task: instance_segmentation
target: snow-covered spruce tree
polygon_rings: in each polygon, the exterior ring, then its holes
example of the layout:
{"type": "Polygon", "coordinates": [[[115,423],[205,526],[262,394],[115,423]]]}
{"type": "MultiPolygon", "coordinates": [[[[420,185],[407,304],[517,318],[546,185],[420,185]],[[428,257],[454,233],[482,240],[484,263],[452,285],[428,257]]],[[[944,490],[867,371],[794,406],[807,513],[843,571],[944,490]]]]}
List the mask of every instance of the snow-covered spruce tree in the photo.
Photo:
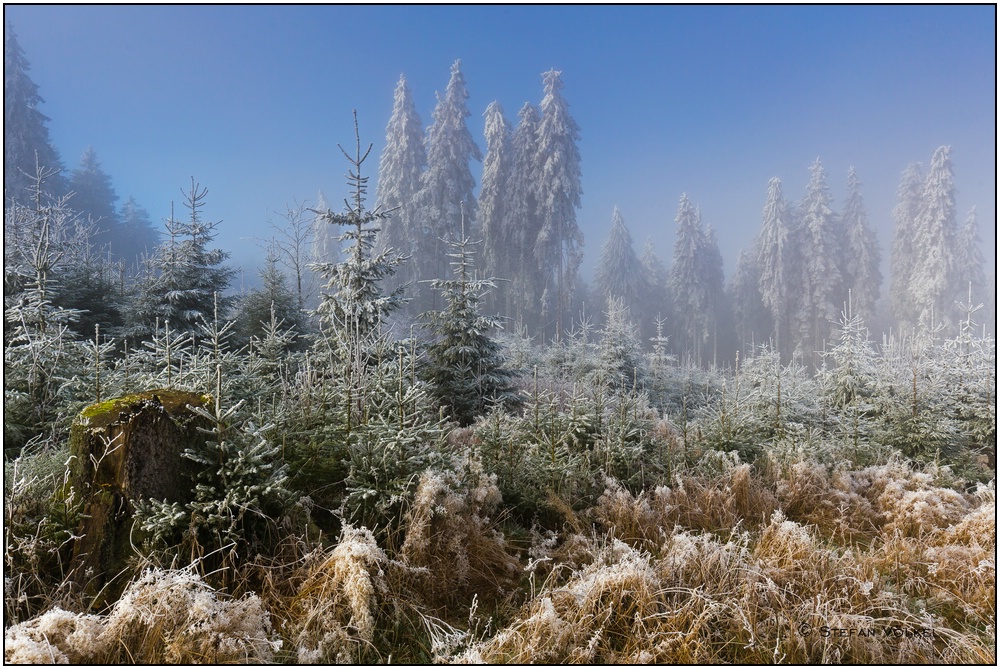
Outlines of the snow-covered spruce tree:
{"type": "MultiPolygon", "coordinates": [[[[401,74],[395,90],[392,114],[386,128],[386,144],[380,158],[378,176],[377,205],[384,211],[392,211],[392,217],[381,222],[381,229],[375,242],[376,252],[391,248],[399,250],[409,250],[418,248],[422,233],[420,220],[416,211],[417,195],[421,188],[422,174],[427,165],[427,152],[425,147],[422,122],[417,112],[405,77],[401,74]]],[[[412,284],[410,289],[416,289],[419,266],[416,258],[398,267],[398,271],[385,285],[388,291],[402,285],[412,284]]]]}
{"type": "Polygon", "coordinates": [[[508,184],[508,207],[511,230],[511,253],[514,270],[508,294],[507,314],[520,324],[534,327],[540,314],[539,307],[541,295],[541,274],[534,259],[534,248],[541,225],[538,194],[538,172],[539,166],[537,136],[539,117],[535,107],[526,102],[519,112],[519,122],[511,137],[512,157],[511,175],[508,184]]]}
{"type": "MultiPolygon", "coordinates": [[[[440,97],[433,113],[433,122],[426,134],[427,168],[422,176],[421,187],[416,199],[416,217],[420,230],[413,254],[421,265],[418,278],[425,280],[447,277],[449,271],[445,244],[441,239],[458,237],[462,224],[462,207],[469,219],[474,221],[476,213],[476,200],[473,194],[475,183],[469,163],[482,160],[482,155],[466,124],[466,118],[470,115],[466,103],[468,96],[464,77],[460,69],[461,61],[456,59],[451,68],[451,75],[444,97],[440,97]]],[[[425,299],[419,296],[414,303],[418,310],[437,307],[436,294],[431,294],[425,299]]]]}
{"type": "Polygon", "coordinates": [[[57,306],[62,280],[87,249],[87,235],[77,216],[67,206],[66,197],[54,199],[47,193],[44,180],[53,173],[39,170],[33,189],[33,204],[28,205],[9,200],[4,212],[4,271],[5,275],[4,350],[4,449],[16,453],[32,438],[47,432],[61,415],[66,413],[65,383],[74,376],[84,374],[82,367],[86,358],[85,344],[78,340],[70,328],[80,317],[79,310],[57,306]]]}
{"type": "Polygon", "coordinates": [[[547,330],[558,338],[563,335],[563,318],[570,304],[579,266],[582,259],[583,235],[576,223],[576,210],[580,205],[582,192],[579,148],[576,143],[579,138],[579,127],[569,112],[569,106],[561,92],[563,85],[560,72],[553,69],[542,74],[544,94],[541,104],[541,119],[537,130],[538,199],[540,227],[534,248],[534,256],[543,278],[542,307],[548,325],[547,330]]]}
{"type": "Polygon", "coordinates": [[[767,200],[764,207],[762,226],[757,245],[757,263],[760,269],[759,287],[762,300],[773,316],[773,349],[780,355],[785,357],[788,346],[786,334],[789,330],[791,298],[795,253],[792,217],[782,192],[780,179],[773,178],[769,180],[767,200]]]}
{"type": "Polygon", "coordinates": [[[40,168],[51,174],[44,183],[49,193],[60,196],[66,193],[66,179],[59,174],[63,167],[60,157],[50,139],[47,123],[50,119],[37,108],[44,101],[38,92],[38,87],[27,74],[30,65],[10,25],[5,21],[4,34],[4,200],[13,199],[22,204],[29,204],[32,200],[36,172],[40,168]]]}
{"type": "Polygon", "coordinates": [[[338,263],[328,262],[316,263],[312,266],[327,282],[317,311],[322,323],[355,348],[370,334],[378,331],[387,316],[402,305],[402,287],[387,294],[383,292],[381,281],[392,275],[403,260],[392,248],[374,252],[374,244],[379,229],[373,226],[392,216],[378,205],[370,212],[364,205],[368,177],[361,174],[361,168],[371,149],[371,144],[362,156],[355,111],[356,152],[353,158],[341,147],[342,151],[352,167],[348,174],[348,182],[353,188],[353,202],[347,202],[347,211],[339,215],[331,210],[316,213],[328,224],[346,228],[338,240],[349,245],[345,252],[347,259],[338,263]]]}
{"type": "MultiPolygon", "coordinates": [[[[484,242],[483,253],[484,268],[487,275],[509,280],[514,276],[517,264],[513,235],[514,231],[509,213],[511,169],[513,157],[511,143],[511,128],[499,103],[494,100],[485,111],[485,134],[487,149],[483,164],[482,184],[479,196],[479,223],[484,242]]],[[[504,315],[511,316],[505,311],[507,286],[499,285],[490,292],[490,302],[494,312],[504,311],[504,315]]]]}
{"type": "MultiPolygon", "coordinates": [[[[416,342],[394,342],[386,332],[385,321],[402,303],[401,288],[385,294],[381,284],[403,260],[392,249],[372,250],[377,231],[375,225],[391,215],[380,208],[368,212],[364,204],[367,179],[361,169],[371,147],[363,155],[355,117],[357,148],[353,157],[344,152],[352,168],[347,174],[354,193],[346,213],[320,212],[327,223],[348,228],[339,240],[348,244],[343,262],[314,265],[327,282],[318,311],[322,328],[314,346],[302,362],[297,376],[297,407],[281,430],[288,435],[292,483],[325,509],[342,509],[342,519],[386,532],[398,524],[403,508],[415,489],[419,472],[442,462],[443,421],[435,417],[424,385],[416,380],[416,342]]],[[[334,530],[339,521],[326,517],[324,529],[334,530]]]]}
{"type": "Polygon", "coordinates": [[[982,303],[976,304],[972,302],[971,288],[968,301],[960,305],[960,309],[964,314],[958,335],[944,342],[941,367],[946,378],[945,386],[950,397],[951,413],[955,418],[969,454],[982,458],[996,467],[996,343],[991,337],[978,335],[979,328],[973,318],[983,307],[982,303]]]}
{"type": "Polygon", "coordinates": [[[907,329],[915,327],[919,317],[919,307],[913,294],[911,280],[915,267],[915,255],[914,240],[916,229],[916,220],[920,211],[925,178],[920,163],[911,163],[903,173],[897,191],[897,203],[892,212],[894,223],[893,237],[890,260],[890,297],[892,313],[901,327],[907,329]]]}
{"type": "Polygon", "coordinates": [[[234,274],[234,270],[223,264],[230,254],[219,249],[209,248],[215,237],[216,222],[202,221],[201,212],[208,190],[191,179],[191,190],[184,194],[185,205],[190,213],[187,222],[175,220],[173,214],[165,223],[167,238],[148,262],[152,271],[139,286],[135,298],[126,311],[129,336],[136,340],[143,340],[155,327],[157,322],[169,322],[174,330],[193,331],[202,320],[211,319],[215,313],[217,296],[224,314],[234,298],[223,296],[234,274]]]}
{"type": "Polygon", "coordinates": [[[925,463],[930,462],[954,463],[956,454],[962,451],[959,427],[951,411],[944,365],[938,354],[941,349],[939,337],[943,326],[939,323],[932,331],[922,324],[916,331],[887,338],[883,343],[877,361],[878,371],[876,392],[871,395],[876,408],[873,441],[897,450],[906,457],[925,463]]]}
{"type": "Polygon", "coordinates": [[[956,323],[955,301],[963,295],[962,287],[958,286],[956,266],[956,248],[957,226],[954,181],[950,146],[942,146],[934,151],[921,199],[921,206],[915,222],[913,240],[913,270],[910,281],[910,291],[920,308],[919,321],[933,327],[934,321],[949,324],[956,323]]]}
{"type": "Polygon", "coordinates": [[[882,277],[880,269],[881,254],[877,238],[874,231],[869,224],[860,191],[860,183],[854,167],[850,167],[848,173],[848,194],[842,216],[842,221],[847,235],[844,259],[844,280],[849,293],[852,312],[865,320],[870,320],[874,315],[876,302],[879,296],[882,277]]]}
{"type": "Polygon", "coordinates": [[[601,332],[599,346],[600,374],[604,383],[609,387],[620,390],[627,390],[637,388],[643,383],[646,372],[644,367],[638,330],[632,319],[631,312],[621,297],[611,296],[608,300],[605,315],[605,325],[601,332]]]}
{"type": "Polygon", "coordinates": [[[674,307],[683,341],[678,342],[688,364],[700,365],[702,345],[707,336],[710,319],[710,308],[702,263],[703,259],[704,233],[698,211],[685,194],[682,194],[675,220],[677,227],[675,239],[673,260],[669,273],[669,284],[674,301],[674,307]]]}
{"type": "Polygon", "coordinates": [[[512,381],[513,373],[506,365],[500,344],[490,336],[490,331],[499,327],[499,320],[480,314],[480,302],[487,290],[495,286],[493,279],[476,279],[474,275],[472,242],[465,236],[463,226],[461,239],[449,241],[454,278],[431,280],[431,288],[442,293],[444,309],[425,313],[433,338],[426,350],[426,361],[420,373],[430,385],[431,394],[451,419],[466,427],[495,404],[510,409],[518,404],[518,398],[512,381]]]}
{"type": "Polygon", "coordinates": [[[818,157],[810,167],[811,176],[804,199],[799,205],[802,233],[801,257],[803,265],[799,277],[802,281],[802,298],[793,314],[795,344],[805,362],[815,361],[814,353],[823,350],[825,342],[831,339],[834,323],[843,306],[839,303],[842,293],[843,279],[839,269],[843,255],[838,218],[830,207],[832,200],[827,184],[825,170],[818,157]]]}
{"type": "Polygon", "coordinates": [[[966,221],[959,232],[956,245],[956,267],[958,274],[958,284],[964,290],[971,290],[971,296],[977,300],[983,299],[986,287],[986,282],[984,268],[985,264],[977,219],[976,206],[969,211],[966,221]]]}
{"type": "Polygon", "coordinates": [[[872,398],[877,386],[877,354],[871,341],[862,315],[851,311],[851,303],[842,315],[837,340],[822,356],[824,363],[819,371],[818,380],[825,401],[830,405],[833,415],[830,420],[833,435],[839,440],[850,442],[852,451],[852,461],[856,464],[865,463],[868,458],[867,448],[872,431],[872,417],[876,410],[872,398]]]}
{"type": "Polygon", "coordinates": [[[636,255],[630,235],[617,206],[613,209],[611,230],[603,245],[597,271],[597,281],[598,289],[608,305],[613,298],[619,298],[635,319],[639,317],[646,304],[644,300],[650,295],[652,289],[649,283],[649,277],[636,255]]]}

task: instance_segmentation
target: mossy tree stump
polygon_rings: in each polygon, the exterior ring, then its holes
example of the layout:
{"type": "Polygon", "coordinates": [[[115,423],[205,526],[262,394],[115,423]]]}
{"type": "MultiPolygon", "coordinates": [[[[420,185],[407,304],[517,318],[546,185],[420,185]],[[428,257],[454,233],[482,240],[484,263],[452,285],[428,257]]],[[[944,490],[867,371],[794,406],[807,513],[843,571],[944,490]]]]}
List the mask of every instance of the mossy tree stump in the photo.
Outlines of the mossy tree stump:
{"type": "Polygon", "coordinates": [[[207,405],[211,396],[185,391],[156,389],[94,404],[82,411],[72,425],[70,441],[71,458],[69,483],[83,504],[83,515],[73,553],[72,570],[75,579],[93,593],[103,586],[108,599],[114,599],[123,584],[112,583],[132,553],[131,536],[136,503],[150,498],[183,504],[191,499],[190,476],[194,462],[182,457],[185,449],[204,441],[208,436],[196,428],[208,426],[187,407],[207,405]]]}

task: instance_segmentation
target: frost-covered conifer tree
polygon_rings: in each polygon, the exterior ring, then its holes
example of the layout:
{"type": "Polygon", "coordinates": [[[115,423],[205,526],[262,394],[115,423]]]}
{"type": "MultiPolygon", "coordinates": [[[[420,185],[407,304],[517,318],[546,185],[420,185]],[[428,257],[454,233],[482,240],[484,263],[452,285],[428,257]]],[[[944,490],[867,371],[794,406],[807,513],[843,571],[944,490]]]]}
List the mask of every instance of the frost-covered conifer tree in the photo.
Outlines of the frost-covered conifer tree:
{"type": "Polygon", "coordinates": [[[843,222],[847,236],[847,242],[844,266],[846,285],[850,293],[851,315],[857,314],[869,322],[874,315],[875,305],[879,295],[882,278],[880,268],[881,254],[877,238],[874,231],[869,224],[860,191],[860,182],[854,168],[850,166],[848,174],[848,193],[843,212],[843,222]]]}
{"type": "Polygon", "coordinates": [[[647,275],[634,250],[631,236],[626,226],[617,205],[613,210],[611,230],[603,245],[597,271],[597,281],[598,289],[606,301],[619,297],[634,319],[641,313],[644,298],[649,294],[650,288],[647,275]]]}
{"type": "Polygon", "coordinates": [[[541,105],[541,118],[537,132],[538,186],[538,201],[541,226],[534,247],[534,255],[543,279],[542,308],[550,327],[554,324],[557,338],[562,336],[564,313],[569,306],[578,268],[582,258],[583,235],[576,223],[576,210],[579,206],[582,193],[579,149],[575,143],[579,138],[579,127],[569,112],[569,105],[561,93],[563,86],[561,72],[553,70],[543,73],[544,95],[541,105]]]}
{"type": "Polygon", "coordinates": [[[640,260],[645,277],[648,293],[642,297],[643,313],[639,320],[642,335],[644,339],[650,339],[655,336],[662,335],[665,323],[672,318],[672,301],[668,287],[668,272],[662,260],[656,252],[651,241],[647,240],[644,245],[640,260]]]}
{"type": "Polygon", "coordinates": [[[770,312],[774,322],[774,350],[781,356],[789,325],[793,270],[794,255],[792,218],[782,192],[780,179],[772,178],[769,182],[767,199],[763,212],[762,228],[758,238],[757,261],[760,270],[759,287],[762,300],[770,312]]]}
{"type": "Polygon", "coordinates": [[[458,238],[464,209],[470,220],[475,220],[476,200],[473,194],[475,183],[470,167],[470,161],[482,161],[482,155],[466,124],[466,118],[470,115],[466,103],[468,96],[465,80],[460,68],[461,60],[456,60],[451,68],[451,77],[443,97],[439,98],[433,114],[433,122],[426,134],[427,168],[422,177],[421,188],[417,197],[417,215],[420,227],[419,242],[414,248],[414,255],[421,264],[418,275],[425,280],[445,277],[449,271],[443,238],[458,238]]]}
{"type": "Polygon", "coordinates": [[[708,333],[709,313],[710,308],[705,281],[703,249],[705,241],[699,213],[684,193],[681,197],[675,221],[677,225],[673,260],[669,273],[669,283],[682,338],[681,348],[689,357],[689,362],[700,364],[701,346],[708,333]]]}
{"type": "Polygon", "coordinates": [[[50,428],[62,403],[61,389],[68,379],[81,374],[80,364],[85,358],[83,347],[69,328],[81,317],[79,310],[61,307],[57,303],[67,272],[85,256],[88,242],[85,228],[67,205],[67,197],[54,198],[48,194],[44,181],[53,172],[38,170],[33,192],[34,205],[24,205],[10,199],[4,211],[4,272],[5,276],[4,353],[4,448],[15,452],[31,438],[50,428]]]}
{"type": "Polygon", "coordinates": [[[830,207],[832,200],[827,184],[825,171],[818,157],[810,168],[811,176],[806,195],[800,206],[801,215],[802,245],[800,249],[802,262],[802,271],[799,277],[802,281],[802,300],[798,303],[793,317],[796,327],[795,336],[798,350],[806,360],[813,360],[813,352],[822,350],[825,342],[831,337],[837,316],[843,306],[837,303],[842,291],[843,280],[839,268],[842,253],[837,216],[830,207]]]}
{"type": "MultiPolygon", "coordinates": [[[[417,112],[405,77],[401,74],[395,90],[392,114],[386,128],[386,144],[380,158],[378,178],[377,203],[382,210],[392,213],[392,217],[383,221],[375,245],[376,253],[391,248],[404,252],[417,248],[421,233],[416,213],[417,195],[421,188],[422,174],[427,164],[427,155],[424,143],[422,122],[417,112]]],[[[416,258],[400,266],[399,270],[386,284],[387,291],[405,284],[411,284],[418,279],[416,258]]]]}
{"type": "Polygon", "coordinates": [[[910,292],[920,309],[919,320],[932,326],[931,321],[948,323],[953,322],[955,300],[962,295],[956,280],[955,251],[957,231],[955,192],[950,146],[941,146],[934,152],[921,199],[921,206],[915,222],[913,238],[913,272],[910,279],[910,292]]]}
{"type": "Polygon", "coordinates": [[[494,405],[510,407],[518,402],[512,381],[513,373],[507,368],[502,346],[488,334],[499,326],[499,321],[480,314],[479,305],[486,290],[495,287],[493,279],[476,279],[473,275],[471,240],[464,235],[457,241],[449,241],[454,278],[431,280],[431,288],[442,293],[445,305],[443,310],[428,312],[431,333],[434,338],[427,348],[427,362],[423,368],[423,376],[430,385],[432,395],[449,416],[463,426],[471,424],[476,417],[485,413],[494,405]]]}
{"type": "MultiPolygon", "coordinates": [[[[513,277],[516,267],[516,257],[509,211],[510,184],[512,163],[511,128],[505,117],[501,105],[494,100],[485,111],[485,134],[487,149],[483,165],[482,185],[479,196],[479,222],[484,242],[483,257],[486,274],[508,280],[513,277]]],[[[508,291],[498,286],[495,290],[495,303],[498,307],[506,303],[504,296],[508,291]]]]}
{"type": "Polygon", "coordinates": [[[192,179],[190,191],[184,194],[185,204],[189,211],[189,219],[185,222],[175,220],[172,215],[165,225],[168,237],[149,261],[154,271],[142,285],[127,311],[130,336],[144,339],[156,326],[157,322],[169,322],[175,331],[193,331],[201,321],[211,319],[216,310],[217,298],[224,314],[234,298],[223,296],[234,273],[233,269],[223,264],[230,253],[209,247],[215,236],[216,222],[202,221],[201,211],[208,191],[192,179]]]}
{"type": "Polygon", "coordinates": [[[897,203],[893,210],[894,227],[890,261],[890,297],[892,313],[902,328],[915,327],[919,314],[919,307],[912,292],[911,278],[914,271],[915,254],[914,243],[917,216],[920,210],[924,181],[921,163],[911,163],[903,173],[897,192],[897,203]]]}
{"type": "Polygon", "coordinates": [[[969,211],[966,221],[959,232],[956,245],[956,266],[958,274],[958,282],[961,289],[969,291],[971,283],[972,296],[977,301],[984,298],[985,280],[984,267],[985,263],[982,250],[982,241],[979,235],[976,208],[974,207],[969,211]]]}
{"type": "Polygon", "coordinates": [[[45,187],[56,196],[66,193],[65,178],[58,173],[63,167],[59,154],[51,142],[47,123],[50,119],[37,108],[44,101],[38,92],[38,87],[27,74],[30,65],[10,25],[5,22],[4,39],[4,199],[12,198],[23,204],[30,204],[37,168],[42,168],[50,174],[45,183],[45,187]]]}
{"type": "Polygon", "coordinates": [[[311,267],[327,281],[317,312],[325,326],[342,335],[338,340],[356,354],[366,337],[380,328],[386,316],[402,305],[402,287],[388,293],[383,292],[381,282],[392,275],[403,260],[390,249],[377,252],[373,250],[378,228],[373,226],[391,216],[378,206],[369,212],[364,205],[368,177],[361,174],[361,168],[371,149],[362,154],[355,111],[356,152],[353,158],[340,148],[352,166],[347,178],[354,188],[353,199],[345,213],[337,214],[329,210],[316,213],[328,224],[347,228],[338,240],[348,242],[347,259],[339,263],[329,262],[316,263],[311,267]]]}
{"type": "Polygon", "coordinates": [[[541,225],[538,197],[538,170],[539,166],[537,136],[539,117],[535,107],[526,102],[519,112],[519,122],[511,137],[512,161],[509,183],[508,207],[512,244],[510,250],[515,269],[508,295],[507,313],[523,325],[529,317],[533,320],[537,314],[542,288],[541,274],[534,259],[534,248],[541,225]]]}

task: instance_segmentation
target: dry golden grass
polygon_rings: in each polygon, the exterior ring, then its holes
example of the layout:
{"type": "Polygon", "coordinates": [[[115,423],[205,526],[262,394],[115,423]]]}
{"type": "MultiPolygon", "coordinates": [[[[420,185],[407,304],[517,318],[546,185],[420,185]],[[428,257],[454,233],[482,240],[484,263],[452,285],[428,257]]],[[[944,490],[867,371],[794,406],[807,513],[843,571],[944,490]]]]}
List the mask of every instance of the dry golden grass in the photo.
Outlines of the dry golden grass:
{"type": "Polygon", "coordinates": [[[490,476],[469,470],[464,476],[426,472],[401,526],[404,539],[396,552],[380,547],[369,529],[346,526],[337,544],[326,548],[300,540],[270,562],[248,565],[244,589],[254,582],[262,596],[222,597],[189,571],[153,570],[138,578],[107,616],[82,615],[56,608],[6,631],[5,658],[8,662],[387,662],[592,663],[993,664],[996,656],[995,491],[991,485],[968,495],[945,486],[945,475],[896,461],[858,469],[798,463],[761,475],[748,465],[733,463],[710,475],[703,470],[677,475],[672,483],[633,494],[611,479],[594,507],[578,512],[565,507],[562,531],[535,530],[525,563],[495,520],[502,503],[490,476]],[[279,622],[272,632],[267,612],[279,622]]]}

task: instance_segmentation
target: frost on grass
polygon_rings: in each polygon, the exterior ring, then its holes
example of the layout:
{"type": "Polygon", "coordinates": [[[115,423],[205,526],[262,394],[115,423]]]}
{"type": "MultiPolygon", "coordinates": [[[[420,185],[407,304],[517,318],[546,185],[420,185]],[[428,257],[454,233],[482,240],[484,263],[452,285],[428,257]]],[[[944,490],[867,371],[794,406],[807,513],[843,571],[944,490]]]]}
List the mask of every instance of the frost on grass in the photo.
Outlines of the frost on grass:
{"type": "Polygon", "coordinates": [[[131,584],[106,617],[72,613],[56,608],[36,618],[12,627],[5,634],[5,661],[13,663],[127,663],[207,664],[271,662],[281,644],[272,631],[269,615],[258,597],[251,595],[233,601],[222,598],[197,576],[187,571],[150,570],[131,584]]]}
{"type": "Polygon", "coordinates": [[[306,564],[306,575],[291,608],[289,626],[299,663],[357,663],[365,647],[371,644],[374,636],[379,602],[388,592],[385,570],[389,561],[370,530],[345,525],[339,542],[331,551],[314,555],[306,564]]]}
{"type": "Polygon", "coordinates": [[[406,516],[406,534],[400,552],[400,560],[413,569],[414,584],[428,604],[445,604],[457,600],[469,602],[474,593],[493,601],[516,588],[519,572],[517,561],[509,553],[503,536],[494,525],[491,517],[502,501],[494,476],[487,476],[481,471],[469,471],[471,482],[464,485],[456,474],[428,471],[422,475],[411,507],[406,516]]]}

